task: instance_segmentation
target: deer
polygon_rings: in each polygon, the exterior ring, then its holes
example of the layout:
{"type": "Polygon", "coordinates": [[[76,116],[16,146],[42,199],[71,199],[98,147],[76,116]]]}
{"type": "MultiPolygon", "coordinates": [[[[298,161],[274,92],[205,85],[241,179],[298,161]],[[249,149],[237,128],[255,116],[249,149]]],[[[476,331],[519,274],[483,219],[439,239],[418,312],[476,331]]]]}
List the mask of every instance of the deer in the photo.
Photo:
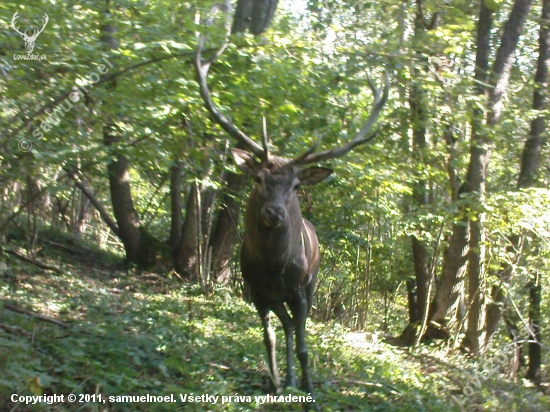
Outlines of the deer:
{"type": "Polygon", "coordinates": [[[232,148],[231,153],[239,169],[253,178],[254,184],[245,207],[243,242],[240,257],[241,272],[263,326],[263,338],[267,353],[268,367],[272,385],[277,395],[282,391],[276,360],[276,338],[271,323],[271,311],[280,319],[285,334],[287,372],[284,386],[297,388],[294,367],[294,336],[296,340],[296,354],[303,372],[300,388],[311,396],[312,401],[309,405],[320,411],[319,403],[315,405],[313,385],[308,360],[305,325],[313,303],[313,298],[320,261],[319,243],[314,225],[302,216],[298,194],[301,185],[315,185],[327,178],[334,171],[330,168],[315,166],[304,168],[304,166],[343,156],[356,147],[372,140],[378,134],[378,128],[371,132],[388,98],[389,80],[386,72],[384,89],[380,91],[368,75],[369,86],[374,96],[372,109],[366,122],[353,138],[341,146],[317,152],[321,139],[303,153],[293,158],[281,157],[270,153],[264,117],[262,147],[237,127],[220,111],[213,101],[207,80],[210,67],[217,60],[227,47],[227,42],[208,59],[203,58],[202,53],[206,38],[201,35],[195,56],[194,62],[200,95],[207,110],[216,123],[245,149],[232,148]]]}
{"type": "Polygon", "coordinates": [[[44,22],[42,28],[37,30],[33,30],[33,33],[30,37],[25,29],[25,32],[21,32],[17,26],[15,25],[17,21],[18,17],[18,12],[15,12],[12,18],[11,23],[12,28],[22,37],[25,42],[25,47],[28,54],[31,54],[33,51],[37,37],[43,32],[49,20],[47,13],[44,16],[44,22]]]}

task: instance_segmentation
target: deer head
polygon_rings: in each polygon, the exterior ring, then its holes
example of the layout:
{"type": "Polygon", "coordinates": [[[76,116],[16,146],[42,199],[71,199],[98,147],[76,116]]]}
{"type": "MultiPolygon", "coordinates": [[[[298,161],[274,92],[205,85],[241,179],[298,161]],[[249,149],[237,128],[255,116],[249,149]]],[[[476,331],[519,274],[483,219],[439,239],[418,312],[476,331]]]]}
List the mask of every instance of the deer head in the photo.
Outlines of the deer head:
{"type": "Polygon", "coordinates": [[[44,22],[42,28],[39,30],[34,30],[32,35],[28,35],[26,29],[25,32],[21,32],[17,26],[15,25],[17,21],[18,17],[18,12],[15,12],[12,18],[11,23],[12,28],[22,37],[25,42],[25,47],[28,54],[32,53],[34,48],[37,37],[42,33],[48,23],[49,19],[47,14],[44,15],[44,22]]]}
{"type": "Polygon", "coordinates": [[[297,192],[301,185],[314,185],[322,181],[332,173],[332,169],[320,167],[311,167],[307,169],[303,169],[291,164],[289,159],[276,156],[270,156],[260,162],[256,161],[253,154],[239,149],[232,149],[231,151],[237,165],[242,171],[252,177],[255,183],[248,207],[253,210],[257,220],[265,227],[274,228],[292,224],[299,224],[300,213],[297,192]]]}

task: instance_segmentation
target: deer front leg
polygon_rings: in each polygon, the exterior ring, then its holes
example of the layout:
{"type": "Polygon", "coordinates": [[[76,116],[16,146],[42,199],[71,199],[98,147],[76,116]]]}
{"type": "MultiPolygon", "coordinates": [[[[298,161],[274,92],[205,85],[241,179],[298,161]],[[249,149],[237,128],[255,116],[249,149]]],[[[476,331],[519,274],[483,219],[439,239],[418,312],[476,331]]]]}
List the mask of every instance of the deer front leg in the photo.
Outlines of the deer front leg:
{"type": "Polygon", "coordinates": [[[258,309],[264,331],[264,343],[266,347],[268,359],[268,366],[275,393],[279,394],[282,391],[277,368],[276,353],[276,335],[270,324],[270,317],[269,308],[263,307],[258,309]]]}
{"type": "MultiPolygon", "coordinates": [[[[304,293],[299,293],[296,299],[289,305],[293,316],[293,320],[296,333],[296,352],[300,362],[302,370],[302,380],[300,386],[302,390],[314,397],[312,382],[309,369],[307,348],[305,339],[306,335],[305,330],[305,326],[308,309],[307,300],[304,293]]],[[[308,407],[320,411],[320,407],[314,400],[308,407]]]]}
{"type": "Polygon", "coordinates": [[[287,374],[285,382],[285,387],[289,386],[296,389],[296,378],[295,376],[293,359],[294,355],[293,347],[294,329],[293,322],[284,305],[281,303],[273,308],[273,311],[277,316],[280,320],[283,326],[285,335],[286,349],[287,370],[287,374]]]}

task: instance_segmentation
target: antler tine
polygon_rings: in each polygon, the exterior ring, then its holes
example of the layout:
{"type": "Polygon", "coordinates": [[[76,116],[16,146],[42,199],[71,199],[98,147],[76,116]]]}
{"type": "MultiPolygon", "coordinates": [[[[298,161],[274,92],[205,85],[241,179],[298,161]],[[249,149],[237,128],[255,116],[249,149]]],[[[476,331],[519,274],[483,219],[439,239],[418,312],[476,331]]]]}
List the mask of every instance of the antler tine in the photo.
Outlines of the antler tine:
{"type": "Polygon", "coordinates": [[[309,156],[315,152],[318,148],[322,140],[322,136],[319,136],[319,137],[314,145],[310,147],[307,151],[298,156],[285,165],[286,168],[296,165],[304,164],[304,160],[309,156]]]}
{"type": "MultiPolygon", "coordinates": [[[[380,91],[367,73],[367,80],[374,96],[373,106],[369,117],[359,132],[348,142],[342,146],[330,149],[314,154],[312,150],[307,156],[301,155],[299,164],[307,164],[339,157],[347,153],[357,146],[365,143],[373,139],[378,134],[378,128],[369,134],[385,104],[387,102],[389,91],[389,76],[386,69],[385,76],[385,82],[383,91],[380,91]]],[[[296,164],[299,163],[292,161],[296,164]]]]}
{"type": "Polygon", "coordinates": [[[42,29],[40,29],[36,35],[37,36],[44,31],[44,30],[46,26],[49,21],[48,15],[46,13],[44,16],[44,23],[42,29]]]}
{"type": "Polygon", "coordinates": [[[13,16],[11,22],[11,24],[14,29],[18,34],[23,35],[25,34],[21,32],[18,27],[15,26],[16,23],[19,16],[18,17],[18,12],[16,11],[13,16]]]}
{"type": "Polygon", "coordinates": [[[207,109],[222,129],[235,139],[244,145],[258,157],[263,158],[264,154],[264,150],[249,137],[240,130],[223,114],[219,110],[213,102],[207,82],[208,73],[211,65],[225,50],[228,46],[228,43],[223,44],[210,59],[203,61],[202,56],[202,52],[206,39],[205,35],[201,35],[195,56],[195,66],[197,74],[197,79],[199,86],[201,96],[207,109]]]}
{"type": "Polygon", "coordinates": [[[264,153],[264,159],[268,161],[270,156],[269,151],[268,142],[269,140],[267,132],[266,116],[263,116],[262,126],[263,130],[263,137],[262,142],[264,153]]]}

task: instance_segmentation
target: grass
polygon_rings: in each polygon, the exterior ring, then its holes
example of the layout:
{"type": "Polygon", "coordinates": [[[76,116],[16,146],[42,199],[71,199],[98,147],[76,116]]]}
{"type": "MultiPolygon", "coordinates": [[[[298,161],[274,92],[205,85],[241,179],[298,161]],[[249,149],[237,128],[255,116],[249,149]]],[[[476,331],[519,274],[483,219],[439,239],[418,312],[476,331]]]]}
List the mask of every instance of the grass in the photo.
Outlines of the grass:
{"type": "MultiPolygon", "coordinates": [[[[281,411],[304,410],[300,403],[262,404],[254,397],[268,394],[269,386],[260,323],[252,307],[226,290],[218,288],[211,296],[203,296],[198,288],[163,276],[120,270],[112,256],[80,245],[72,250],[50,244],[44,247],[38,259],[60,267],[60,274],[45,271],[5,253],[0,259],[0,306],[9,303],[66,322],[66,327],[4,309],[0,312],[0,360],[0,411],[281,411]],[[96,402],[89,396],[86,402],[27,405],[10,401],[12,394],[28,396],[74,394],[101,395],[102,399],[125,395],[174,396],[175,402],[150,402],[134,403],[96,402]],[[220,396],[215,404],[213,398],[207,399],[200,395],[220,396]],[[222,405],[222,396],[235,397],[222,405]],[[188,396],[186,404],[180,401],[179,394],[188,396]],[[189,402],[191,396],[198,396],[197,402],[189,402]]],[[[308,342],[317,400],[325,411],[460,411],[461,407],[453,399],[463,402],[462,411],[535,411],[550,410],[549,398],[520,381],[512,382],[502,375],[503,368],[491,369],[459,355],[450,355],[442,348],[427,345],[413,351],[388,345],[376,335],[350,331],[336,323],[326,324],[308,321],[308,342]]],[[[280,325],[276,324],[281,375],[284,370],[283,340],[280,325]]],[[[299,391],[287,389],[282,395],[307,395],[299,391]]]]}

